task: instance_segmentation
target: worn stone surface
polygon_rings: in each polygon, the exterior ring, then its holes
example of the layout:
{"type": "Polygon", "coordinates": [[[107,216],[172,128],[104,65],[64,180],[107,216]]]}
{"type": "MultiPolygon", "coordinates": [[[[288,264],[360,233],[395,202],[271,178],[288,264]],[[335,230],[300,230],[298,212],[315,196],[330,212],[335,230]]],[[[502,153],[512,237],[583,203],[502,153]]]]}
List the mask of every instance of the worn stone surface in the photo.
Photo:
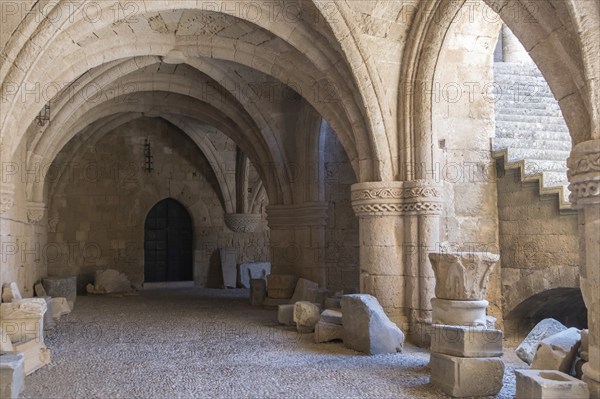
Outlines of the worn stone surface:
{"type": "Polygon", "coordinates": [[[224,287],[229,288],[235,288],[237,284],[237,266],[236,262],[237,256],[235,248],[222,248],[220,251],[220,257],[223,282],[224,287]]]}
{"type": "Polygon", "coordinates": [[[46,302],[46,311],[44,314],[44,329],[46,330],[50,330],[54,328],[55,328],[56,324],[53,316],[54,314],[52,298],[48,296],[44,297],[42,297],[46,302]]]}
{"type": "Polygon", "coordinates": [[[287,299],[291,298],[294,293],[296,278],[294,275],[271,274],[267,276],[267,284],[268,294],[269,298],[280,299],[287,299]]]}
{"type": "Polygon", "coordinates": [[[41,297],[45,297],[49,295],[46,292],[42,283],[36,283],[34,287],[34,291],[36,296],[41,297]]]}
{"type": "Polygon", "coordinates": [[[49,364],[51,360],[51,353],[44,343],[38,339],[34,338],[29,340],[17,343],[13,346],[16,352],[20,352],[24,354],[24,369],[25,375],[29,375],[41,368],[49,364]]]}
{"type": "Polygon", "coordinates": [[[487,322],[486,317],[486,309],[488,305],[488,301],[463,301],[449,300],[437,298],[431,298],[432,312],[432,321],[434,324],[467,326],[486,326],[487,322]]]}
{"type": "Polygon", "coordinates": [[[584,362],[588,362],[589,360],[589,330],[584,328],[581,332],[581,337],[580,354],[581,358],[584,362]]]}
{"type": "Polygon", "coordinates": [[[314,337],[315,343],[321,343],[328,342],[336,340],[342,340],[343,336],[343,328],[341,325],[327,322],[322,319],[321,318],[315,326],[314,337]]]}
{"type": "Polygon", "coordinates": [[[24,354],[10,351],[0,351],[0,398],[7,399],[18,399],[24,387],[25,372],[24,371],[24,354]]]}
{"type": "Polygon", "coordinates": [[[479,396],[492,396],[498,394],[502,388],[504,371],[504,364],[500,358],[465,358],[452,356],[436,353],[432,353],[430,362],[431,376],[431,383],[447,394],[456,397],[479,396]]]}
{"type": "Polygon", "coordinates": [[[9,337],[0,326],[0,352],[12,352],[13,350],[13,346],[11,341],[9,337]]]}
{"type": "Polygon", "coordinates": [[[503,332],[499,330],[475,327],[434,325],[431,326],[431,351],[437,353],[461,357],[498,357],[503,355],[503,332]]]}
{"type": "Polygon", "coordinates": [[[302,333],[306,333],[314,331],[315,326],[319,320],[320,316],[320,308],[315,304],[308,302],[302,301],[298,301],[300,302],[295,302],[294,307],[293,320],[296,324],[298,331],[302,333]]]}
{"type": "Polygon", "coordinates": [[[324,305],[325,309],[341,309],[341,298],[337,297],[329,297],[325,299],[324,305]]]}
{"type": "Polygon", "coordinates": [[[540,370],[515,370],[516,380],[516,399],[531,399],[535,398],[546,399],[588,399],[590,394],[586,383],[560,371],[540,370]]]}
{"type": "Polygon", "coordinates": [[[21,300],[22,298],[20,291],[16,283],[14,282],[10,282],[12,283],[7,284],[2,287],[2,301],[5,302],[9,302],[21,300]]]}
{"type": "Polygon", "coordinates": [[[489,280],[494,268],[499,260],[499,255],[486,252],[433,252],[428,254],[436,277],[435,294],[436,298],[451,300],[468,300],[473,301],[484,300],[486,296],[489,280]]]}
{"type": "Polygon", "coordinates": [[[404,340],[404,333],[387,316],[376,298],[370,295],[362,294],[342,295],[341,304],[342,310],[343,338],[344,344],[350,348],[369,354],[394,353],[402,351],[404,340]]]}
{"type": "Polygon", "coordinates": [[[314,299],[314,292],[319,288],[318,283],[311,281],[306,279],[300,278],[297,282],[293,295],[290,300],[291,304],[295,303],[299,301],[308,301],[312,302],[314,299]]]}
{"type": "Polygon", "coordinates": [[[18,343],[26,341],[30,339],[34,339],[43,343],[44,337],[43,331],[44,327],[44,315],[47,309],[46,302],[43,298],[27,298],[17,302],[5,303],[0,303],[0,328],[7,334],[14,345],[18,343]]]}
{"type": "Polygon", "coordinates": [[[113,269],[108,269],[104,270],[97,270],[95,276],[95,280],[94,284],[88,284],[86,289],[89,294],[97,294],[128,293],[134,291],[131,283],[125,274],[113,269]]]}
{"type": "Polygon", "coordinates": [[[261,306],[263,303],[267,295],[266,282],[264,279],[260,278],[261,279],[250,279],[250,301],[253,306],[261,306]]]}
{"type": "Polygon", "coordinates": [[[71,313],[71,308],[66,298],[56,297],[58,298],[51,298],[51,305],[52,317],[56,320],[60,319],[61,316],[71,313]]]}
{"type": "Polygon", "coordinates": [[[250,280],[253,279],[260,279],[258,278],[266,279],[271,272],[271,262],[245,262],[240,264],[239,269],[239,281],[241,286],[245,288],[250,288],[250,280]]]}
{"type": "Polygon", "coordinates": [[[330,309],[325,309],[321,314],[321,320],[325,322],[338,325],[342,325],[343,320],[343,316],[341,311],[330,309]]]}
{"type": "Polygon", "coordinates": [[[526,363],[531,365],[539,344],[543,339],[567,329],[563,324],[553,319],[544,319],[537,324],[529,333],[525,339],[518,346],[515,351],[518,357],[526,363]]]}
{"type": "Polygon", "coordinates": [[[565,373],[569,373],[581,341],[581,337],[580,330],[573,328],[559,332],[544,339],[540,342],[538,348],[531,364],[531,369],[542,370],[557,370],[565,373]]]}

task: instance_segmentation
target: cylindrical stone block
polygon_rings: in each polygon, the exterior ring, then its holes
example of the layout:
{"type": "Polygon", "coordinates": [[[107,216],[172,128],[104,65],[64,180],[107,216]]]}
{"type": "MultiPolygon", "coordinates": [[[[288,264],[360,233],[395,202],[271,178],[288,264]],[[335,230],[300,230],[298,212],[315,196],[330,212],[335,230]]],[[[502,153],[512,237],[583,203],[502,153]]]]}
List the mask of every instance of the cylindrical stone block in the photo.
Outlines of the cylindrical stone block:
{"type": "Polygon", "coordinates": [[[431,300],[432,306],[432,320],[433,324],[468,326],[486,326],[486,310],[489,303],[485,300],[477,301],[459,301],[434,298],[431,300]]]}

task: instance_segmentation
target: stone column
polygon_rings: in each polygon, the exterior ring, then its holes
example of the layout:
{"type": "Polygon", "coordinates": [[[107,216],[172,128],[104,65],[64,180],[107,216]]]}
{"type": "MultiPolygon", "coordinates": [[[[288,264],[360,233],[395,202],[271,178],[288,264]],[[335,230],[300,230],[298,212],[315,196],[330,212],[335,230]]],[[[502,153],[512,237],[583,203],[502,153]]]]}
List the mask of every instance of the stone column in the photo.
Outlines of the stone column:
{"type": "Polygon", "coordinates": [[[427,257],[427,252],[420,249],[435,245],[439,237],[439,225],[438,216],[442,209],[441,192],[433,183],[422,180],[405,182],[377,182],[359,183],[352,186],[352,206],[359,219],[360,231],[360,291],[377,297],[390,319],[407,329],[412,329],[416,323],[431,322],[431,309],[429,301],[433,295],[434,279],[432,270],[427,257]]]}
{"type": "Polygon", "coordinates": [[[272,274],[286,274],[305,278],[316,282],[322,287],[326,287],[327,283],[323,259],[323,254],[325,247],[325,229],[327,222],[328,204],[323,202],[311,202],[297,205],[271,205],[267,207],[267,219],[270,232],[272,274]]]}
{"type": "Polygon", "coordinates": [[[575,209],[579,209],[579,240],[580,262],[580,283],[583,296],[588,312],[589,336],[589,362],[583,366],[584,380],[589,386],[591,398],[596,399],[600,398],[600,140],[591,140],[575,145],[572,149],[570,158],[568,158],[570,199],[575,209]]]}

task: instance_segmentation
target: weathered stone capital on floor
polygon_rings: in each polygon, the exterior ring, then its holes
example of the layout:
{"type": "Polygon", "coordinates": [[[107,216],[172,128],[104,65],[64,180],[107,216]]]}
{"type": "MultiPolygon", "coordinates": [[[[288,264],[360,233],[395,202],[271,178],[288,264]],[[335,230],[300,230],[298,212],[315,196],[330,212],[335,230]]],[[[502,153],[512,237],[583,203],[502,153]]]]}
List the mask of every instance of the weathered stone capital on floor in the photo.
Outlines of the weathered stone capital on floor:
{"type": "Polygon", "coordinates": [[[429,180],[415,180],[413,181],[369,182],[353,184],[351,198],[354,211],[358,217],[373,216],[386,216],[412,214],[428,214],[437,215],[441,213],[443,206],[442,192],[440,186],[429,180]]]}
{"type": "Polygon", "coordinates": [[[581,208],[587,205],[600,205],[600,140],[591,140],[577,144],[572,148],[571,155],[567,162],[569,170],[568,175],[570,183],[569,188],[571,192],[570,196],[570,200],[573,204],[574,208],[581,208]]]}

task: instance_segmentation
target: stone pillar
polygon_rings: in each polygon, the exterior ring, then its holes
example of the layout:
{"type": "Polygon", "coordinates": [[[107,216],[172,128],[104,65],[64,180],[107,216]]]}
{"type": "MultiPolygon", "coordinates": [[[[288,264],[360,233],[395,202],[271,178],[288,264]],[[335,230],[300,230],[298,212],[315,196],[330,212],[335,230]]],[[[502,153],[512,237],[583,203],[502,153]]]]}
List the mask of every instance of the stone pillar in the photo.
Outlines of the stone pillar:
{"type": "MultiPolygon", "coordinates": [[[[433,183],[423,180],[417,180],[406,182],[379,182],[359,183],[352,186],[352,204],[360,224],[360,279],[361,293],[371,294],[377,298],[390,318],[405,329],[414,330],[416,325],[423,323],[431,323],[431,307],[429,301],[433,297],[434,279],[425,248],[436,245],[439,238],[439,215],[442,209],[441,192],[433,183]]],[[[420,342],[421,333],[412,338],[420,342]]]]}
{"type": "Polygon", "coordinates": [[[522,63],[533,64],[533,62],[529,56],[527,51],[518,39],[506,25],[502,25],[502,32],[503,62],[517,62],[522,63]]]}
{"type": "Polygon", "coordinates": [[[589,336],[589,362],[583,366],[584,380],[588,383],[591,399],[600,399],[600,140],[590,140],[576,145],[572,148],[571,155],[568,160],[570,199],[574,208],[579,210],[579,240],[580,262],[580,283],[583,296],[588,312],[589,336]]]}
{"type": "Polygon", "coordinates": [[[327,222],[328,204],[323,202],[311,202],[297,205],[271,205],[267,207],[267,219],[270,230],[270,238],[272,274],[287,274],[308,279],[318,283],[322,288],[327,286],[327,277],[323,259],[325,247],[325,230],[327,222]]]}

